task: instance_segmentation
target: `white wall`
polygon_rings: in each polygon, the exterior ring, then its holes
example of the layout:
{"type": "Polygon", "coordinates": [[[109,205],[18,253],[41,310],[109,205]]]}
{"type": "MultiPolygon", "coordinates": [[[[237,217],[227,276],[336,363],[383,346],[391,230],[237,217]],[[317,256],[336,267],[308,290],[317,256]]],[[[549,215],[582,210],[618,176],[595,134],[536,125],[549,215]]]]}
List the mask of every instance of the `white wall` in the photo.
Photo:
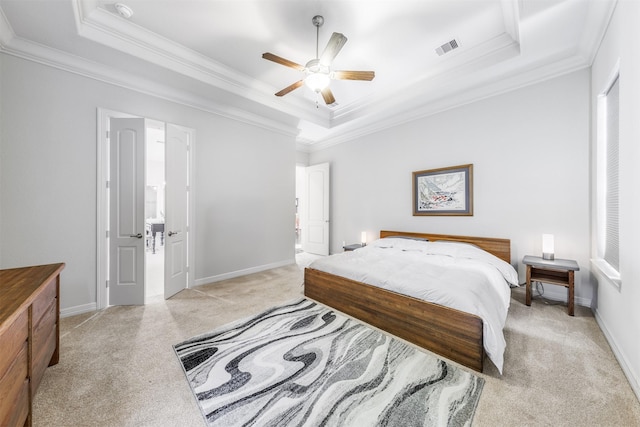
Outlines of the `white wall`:
{"type": "Polygon", "coordinates": [[[197,151],[196,190],[198,194],[196,220],[198,236],[203,236],[196,250],[199,256],[196,273],[197,281],[218,280],[242,272],[258,271],[254,267],[265,267],[294,262],[295,227],[295,146],[292,140],[287,143],[282,136],[236,122],[228,122],[223,127],[219,126],[197,129],[197,151]],[[200,144],[203,139],[217,142],[213,144],[200,144]]]}
{"type": "MultiPolygon", "coordinates": [[[[556,257],[577,260],[581,268],[576,280],[577,303],[589,305],[594,293],[589,265],[589,77],[589,70],[584,70],[448,111],[310,154],[310,163],[331,162],[331,242],[332,252],[341,251],[341,243],[359,243],[361,231],[367,231],[370,241],[382,229],[510,238],[512,243],[512,263],[518,265],[521,283],[525,281],[525,271],[520,262],[525,254],[541,255],[541,234],[554,233],[556,243],[556,257]],[[468,164],[474,164],[474,215],[470,217],[412,217],[412,171],[468,164]]],[[[548,284],[545,288],[549,295],[566,301],[566,289],[548,284]]]]}
{"type": "Polygon", "coordinates": [[[294,179],[296,156],[293,138],[143,94],[7,55],[1,54],[0,84],[2,88],[0,129],[2,140],[0,166],[0,267],[5,268],[56,262],[68,263],[62,275],[61,307],[63,311],[96,304],[96,108],[101,107],[183,125],[196,130],[196,235],[195,278],[196,282],[294,262],[294,179]]]}
{"type": "MultiPolygon", "coordinates": [[[[640,311],[637,306],[640,299],[640,264],[638,260],[638,243],[640,239],[640,192],[638,188],[640,180],[640,58],[638,54],[640,45],[640,2],[619,1],[606,35],[592,68],[592,102],[601,93],[617,61],[620,60],[620,137],[619,141],[620,157],[620,271],[622,284],[619,290],[605,280],[598,280],[596,316],[636,393],[640,399],[640,311]]],[[[595,107],[593,113],[594,130],[593,134],[592,151],[594,158],[596,151],[595,126],[596,117],[595,107]]],[[[592,207],[592,214],[595,219],[595,203],[592,207]]],[[[595,190],[591,199],[596,200],[595,190]]],[[[591,187],[595,189],[595,179],[591,187]]]]}

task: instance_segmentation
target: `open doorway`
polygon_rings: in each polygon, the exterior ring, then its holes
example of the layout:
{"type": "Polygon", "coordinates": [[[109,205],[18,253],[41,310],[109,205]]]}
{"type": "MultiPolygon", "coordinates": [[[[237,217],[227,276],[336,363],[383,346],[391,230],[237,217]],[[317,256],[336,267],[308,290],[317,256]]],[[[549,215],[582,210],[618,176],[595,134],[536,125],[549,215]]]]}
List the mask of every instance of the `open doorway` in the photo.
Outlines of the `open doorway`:
{"type": "Polygon", "coordinates": [[[191,128],[98,108],[97,193],[97,308],[101,309],[111,305],[142,305],[152,296],[163,296],[167,299],[184,289],[193,286],[194,278],[190,271],[195,248],[192,236],[194,232],[193,203],[195,198],[192,188],[195,131],[191,128]],[[148,153],[147,146],[156,152],[148,153]]]}
{"type": "Polygon", "coordinates": [[[305,203],[304,188],[305,170],[307,169],[303,166],[296,166],[295,199],[295,254],[303,253],[302,244],[302,235],[301,220],[303,205],[305,203]]]}
{"type": "Polygon", "coordinates": [[[295,245],[295,255],[297,264],[303,267],[319,257],[329,255],[329,163],[310,166],[296,166],[296,205],[295,228],[296,232],[295,245]]]}
{"type": "Polygon", "coordinates": [[[146,169],[145,196],[145,300],[164,295],[164,257],[165,195],[165,123],[147,119],[146,124],[146,169]]]}

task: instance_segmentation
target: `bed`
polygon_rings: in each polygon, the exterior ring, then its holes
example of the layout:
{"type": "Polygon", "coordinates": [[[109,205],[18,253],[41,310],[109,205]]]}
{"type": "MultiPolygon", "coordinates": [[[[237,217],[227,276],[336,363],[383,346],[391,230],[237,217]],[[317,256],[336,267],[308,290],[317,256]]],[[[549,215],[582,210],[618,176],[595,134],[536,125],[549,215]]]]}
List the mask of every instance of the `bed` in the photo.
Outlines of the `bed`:
{"type": "MultiPolygon", "coordinates": [[[[384,242],[402,239],[407,241],[454,242],[470,244],[487,252],[497,258],[501,269],[511,269],[503,274],[507,283],[506,297],[503,290],[500,297],[492,298],[489,291],[485,299],[500,299],[503,327],[509,302],[508,287],[517,285],[517,273],[510,264],[510,241],[505,239],[391,231],[380,231],[380,240],[372,243],[370,247],[317,260],[304,270],[304,294],[308,297],[417,345],[477,371],[483,371],[485,355],[485,334],[490,323],[483,316],[494,309],[484,310],[485,314],[478,314],[444,305],[369,284],[376,281],[367,279],[357,280],[346,274],[333,272],[323,264],[335,257],[351,257],[352,263],[365,256],[365,250],[373,252],[378,247],[384,247],[384,242]],[[507,279],[508,274],[516,276],[507,279]]],[[[488,355],[502,373],[502,352],[498,356],[488,355]]],[[[497,332],[494,326],[490,334],[499,334],[504,343],[501,326],[497,332]]],[[[485,295],[483,291],[475,296],[480,299],[485,295]]],[[[417,256],[409,251],[402,251],[408,255],[417,256]]],[[[457,246],[444,243],[440,246],[457,246]]],[[[409,243],[401,246],[412,248],[409,243]]],[[[457,245],[465,248],[469,245],[457,245]]]]}

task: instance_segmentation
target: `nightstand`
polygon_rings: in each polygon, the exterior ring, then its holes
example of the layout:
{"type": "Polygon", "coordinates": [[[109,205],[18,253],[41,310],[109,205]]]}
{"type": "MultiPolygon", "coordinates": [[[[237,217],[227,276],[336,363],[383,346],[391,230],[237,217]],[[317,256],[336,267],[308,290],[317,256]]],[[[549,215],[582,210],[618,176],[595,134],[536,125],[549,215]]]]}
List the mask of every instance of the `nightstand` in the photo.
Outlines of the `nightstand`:
{"type": "Polygon", "coordinates": [[[548,283],[563,286],[568,288],[568,315],[574,316],[574,273],[580,269],[576,261],[564,259],[546,260],[540,257],[526,255],[522,262],[527,265],[526,276],[526,305],[530,307],[532,298],[531,291],[531,282],[534,281],[548,283]]]}
{"type": "Polygon", "coordinates": [[[363,247],[363,245],[359,243],[357,244],[351,244],[343,246],[344,251],[352,251],[363,247]]]}

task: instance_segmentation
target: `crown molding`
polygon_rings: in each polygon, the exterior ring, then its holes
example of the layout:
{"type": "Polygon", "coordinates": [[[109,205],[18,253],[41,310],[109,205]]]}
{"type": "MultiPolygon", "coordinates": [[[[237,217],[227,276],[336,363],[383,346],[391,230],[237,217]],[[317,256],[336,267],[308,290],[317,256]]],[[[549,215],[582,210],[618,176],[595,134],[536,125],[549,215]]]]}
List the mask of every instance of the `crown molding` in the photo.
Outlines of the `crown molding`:
{"type": "Polygon", "coordinates": [[[400,109],[405,109],[407,105],[421,105],[431,100],[430,94],[435,88],[450,87],[454,93],[458,82],[464,82],[468,75],[475,75],[478,71],[520,56],[520,45],[507,31],[495,37],[478,45],[463,54],[448,59],[433,67],[428,74],[406,85],[402,89],[392,88],[388,91],[368,98],[355,108],[351,109],[345,108],[334,114],[332,123],[334,127],[356,120],[358,114],[374,114],[384,111],[388,111],[390,106],[394,106],[400,109]]]}
{"type": "MultiPolygon", "coordinates": [[[[297,136],[298,130],[293,127],[274,120],[227,105],[223,105],[202,97],[198,97],[184,91],[175,89],[168,85],[151,82],[150,80],[133,75],[112,67],[90,61],[83,58],[30,41],[12,35],[11,39],[6,41],[6,28],[0,28],[0,32],[3,37],[0,52],[88,78],[189,107],[282,134],[292,138],[297,136]]],[[[0,27],[4,25],[0,19],[0,27]]]]}
{"type": "Polygon", "coordinates": [[[589,11],[585,27],[591,30],[584,32],[579,44],[579,49],[582,55],[587,58],[589,64],[593,64],[601,43],[604,38],[614,12],[617,6],[618,0],[611,1],[613,2],[595,1],[589,2],[589,11]],[[607,19],[601,19],[603,15],[607,19]]]}
{"type": "Polygon", "coordinates": [[[2,51],[10,42],[15,36],[15,34],[1,6],[0,7],[0,51],[2,51]]]}
{"type": "Polygon", "coordinates": [[[86,39],[141,59],[154,65],[170,70],[270,108],[327,127],[330,119],[329,115],[320,116],[315,105],[303,99],[293,98],[285,100],[273,96],[273,88],[227,67],[201,54],[123,19],[99,7],[95,3],[82,0],[72,1],[77,34],[86,39]]]}
{"type": "Polygon", "coordinates": [[[470,82],[455,92],[448,93],[444,90],[438,94],[433,94],[432,101],[421,106],[411,106],[388,117],[378,115],[367,117],[366,121],[359,121],[355,127],[350,123],[336,129],[334,133],[314,143],[307,145],[305,151],[310,153],[326,149],[339,144],[348,142],[404,124],[435,115],[442,112],[526,87],[590,67],[589,61],[575,52],[575,51],[558,53],[553,59],[547,58],[545,62],[533,66],[524,73],[518,70],[513,70],[509,75],[502,75],[498,78],[493,77],[490,70],[486,71],[483,79],[470,82]]]}
{"type": "Polygon", "coordinates": [[[524,87],[590,66],[604,36],[617,2],[590,2],[585,31],[579,44],[571,51],[558,52],[552,57],[538,58],[525,63],[510,60],[520,55],[519,1],[502,0],[505,33],[458,55],[448,57],[430,72],[400,90],[381,91],[362,100],[332,109],[317,110],[315,103],[306,99],[273,97],[273,88],[134,24],[98,7],[97,0],[72,0],[76,30],[83,38],[119,52],[137,57],[157,67],[161,67],[228,93],[232,100],[254,102],[258,112],[261,108],[268,114],[262,115],[236,107],[221,100],[216,101],[172,86],[170,81],[164,84],[59,50],[17,37],[0,6],[0,52],[66,71],[279,133],[295,139],[298,151],[314,152],[483,99],[524,87]],[[307,133],[298,129],[304,121],[309,122],[311,131],[307,133]],[[507,73],[495,74],[497,64],[507,68],[507,73]],[[293,124],[297,116],[301,122],[293,124]]]}

